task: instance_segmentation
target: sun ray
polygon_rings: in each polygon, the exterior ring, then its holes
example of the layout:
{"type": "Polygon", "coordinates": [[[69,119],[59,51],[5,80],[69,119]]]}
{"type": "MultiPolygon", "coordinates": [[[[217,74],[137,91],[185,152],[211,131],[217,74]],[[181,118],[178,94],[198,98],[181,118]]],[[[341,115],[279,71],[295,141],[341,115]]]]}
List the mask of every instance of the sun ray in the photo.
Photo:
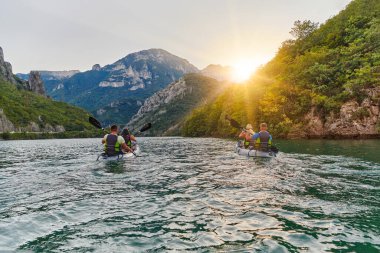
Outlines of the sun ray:
{"type": "Polygon", "coordinates": [[[241,83],[249,79],[260,65],[260,63],[256,61],[252,60],[239,60],[233,64],[233,70],[234,68],[232,79],[236,82],[241,83]]]}

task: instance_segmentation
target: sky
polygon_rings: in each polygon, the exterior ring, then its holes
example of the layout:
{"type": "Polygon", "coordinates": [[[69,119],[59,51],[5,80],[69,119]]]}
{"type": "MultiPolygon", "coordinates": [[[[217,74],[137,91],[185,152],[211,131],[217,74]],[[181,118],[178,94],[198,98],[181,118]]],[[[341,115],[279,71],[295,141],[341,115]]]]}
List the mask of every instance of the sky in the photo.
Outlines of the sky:
{"type": "Polygon", "coordinates": [[[282,41],[291,38],[289,32],[295,21],[308,19],[322,23],[336,14],[348,4],[351,0],[159,0],[106,0],[0,0],[0,45],[3,49],[6,61],[11,62],[14,73],[25,73],[31,70],[88,70],[95,64],[105,65],[110,64],[132,52],[152,48],[161,48],[185,59],[201,69],[210,64],[218,64],[235,66],[245,64],[254,67],[267,62],[274,56],[282,41]]]}

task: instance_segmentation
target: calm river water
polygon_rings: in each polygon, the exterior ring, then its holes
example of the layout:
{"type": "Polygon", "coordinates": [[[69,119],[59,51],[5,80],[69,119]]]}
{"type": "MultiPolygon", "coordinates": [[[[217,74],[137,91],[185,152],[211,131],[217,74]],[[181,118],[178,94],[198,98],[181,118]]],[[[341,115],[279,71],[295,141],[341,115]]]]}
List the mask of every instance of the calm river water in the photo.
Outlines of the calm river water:
{"type": "Polygon", "coordinates": [[[110,164],[95,161],[101,147],[99,139],[16,141],[0,141],[0,252],[171,252],[247,252],[380,252],[380,140],[354,141],[282,141],[278,143],[282,151],[277,157],[270,160],[246,158],[233,154],[234,142],[220,139],[154,138],[141,138],[141,157],[110,164]]]}

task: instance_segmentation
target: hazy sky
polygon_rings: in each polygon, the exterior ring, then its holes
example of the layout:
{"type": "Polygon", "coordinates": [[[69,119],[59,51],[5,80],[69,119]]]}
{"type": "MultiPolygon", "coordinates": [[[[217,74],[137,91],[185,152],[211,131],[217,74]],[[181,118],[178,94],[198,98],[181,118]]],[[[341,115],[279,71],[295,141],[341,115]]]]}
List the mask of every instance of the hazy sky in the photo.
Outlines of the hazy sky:
{"type": "Polygon", "coordinates": [[[254,64],[265,63],[274,55],[282,41],[291,37],[289,33],[294,21],[308,19],[318,22],[322,22],[336,14],[348,4],[351,0],[177,0],[138,0],[134,1],[118,0],[0,0],[0,46],[3,48],[6,60],[12,63],[14,72],[27,72],[32,69],[41,70],[67,70],[71,69],[88,70],[96,63],[103,65],[115,62],[129,53],[144,49],[161,48],[186,59],[201,69],[211,63],[233,65],[241,61],[248,61],[254,64]]]}

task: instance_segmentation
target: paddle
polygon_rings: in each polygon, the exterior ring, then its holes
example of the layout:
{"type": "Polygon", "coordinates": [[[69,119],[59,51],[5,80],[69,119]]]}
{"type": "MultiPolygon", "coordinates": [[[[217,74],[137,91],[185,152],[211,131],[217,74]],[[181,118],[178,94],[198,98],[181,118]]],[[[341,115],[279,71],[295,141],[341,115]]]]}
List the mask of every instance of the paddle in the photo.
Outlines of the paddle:
{"type": "MultiPolygon", "coordinates": [[[[101,125],[101,124],[98,120],[91,116],[89,116],[89,123],[93,125],[95,127],[99,129],[105,130],[101,125]]],[[[148,123],[144,125],[139,131],[139,133],[141,133],[145,131],[146,131],[152,127],[152,124],[150,123],[148,123]]],[[[138,157],[136,153],[133,150],[132,152],[135,157],[138,157]]]]}
{"type": "Polygon", "coordinates": [[[152,127],[152,124],[150,123],[146,123],[139,131],[138,133],[142,133],[142,132],[146,131],[152,127]]]}
{"type": "Polygon", "coordinates": [[[104,129],[104,127],[103,129],[99,121],[93,117],[90,116],[89,119],[89,123],[90,123],[95,127],[99,129],[105,130],[104,129]]]}
{"type": "Polygon", "coordinates": [[[238,129],[243,129],[245,132],[245,128],[241,127],[241,125],[235,120],[230,117],[231,116],[226,115],[225,118],[228,122],[229,121],[231,126],[238,129]]]}
{"type": "MultiPolygon", "coordinates": [[[[228,115],[226,115],[225,118],[228,122],[229,121],[231,126],[235,128],[240,129],[244,131],[246,131],[246,129],[240,125],[237,121],[233,119],[228,115]]],[[[271,145],[270,150],[274,152],[274,153],[278,153],[279,151],[279,149],[273,145],[271,145]]]]}

